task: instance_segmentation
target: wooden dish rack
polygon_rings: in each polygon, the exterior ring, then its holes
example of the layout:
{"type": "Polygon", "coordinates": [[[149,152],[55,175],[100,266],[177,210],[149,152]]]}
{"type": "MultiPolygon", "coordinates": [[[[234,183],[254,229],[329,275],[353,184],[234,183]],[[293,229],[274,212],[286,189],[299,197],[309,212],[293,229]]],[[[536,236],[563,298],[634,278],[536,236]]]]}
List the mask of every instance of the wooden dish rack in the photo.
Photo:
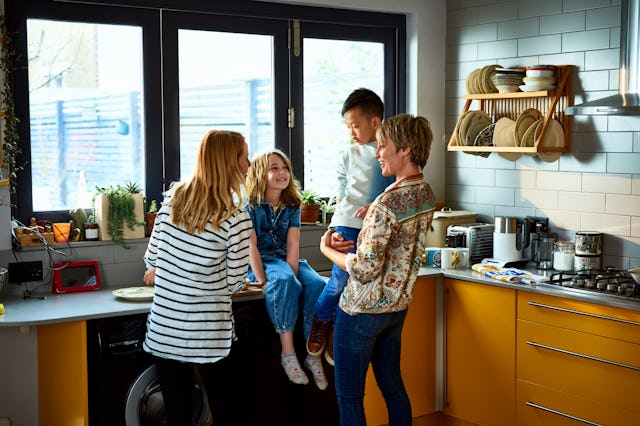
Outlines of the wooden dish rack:
{"type": "Polygon", "coordinates": [[[488,114],[493,124],[503,117],[507,117],[515,121],[522,112],[530,108],[535,108],[544,115],[543,126],[532,147],[516,147],[480,146],[458,145],[456,130],[454,131],[448,143],[447,150],[452,151],[461,151],[470,153],[479,152],[509,152],[535,154],[539,152],[569,152],[571,144],[570,117],[564,114],[564,109],[573,105],[572,84],[572,65],[558,65],[556,69],[556,88],[552,90],[506,93],[476,94],[467,94],[462,97],[466,100],[462,114],[468,111],[473,101],[477,101],[478,109],[488,114]],[[564,135],[564,147],[548,147],[540,146],[552,119],[558,120],[563,127],[564,135]]]}

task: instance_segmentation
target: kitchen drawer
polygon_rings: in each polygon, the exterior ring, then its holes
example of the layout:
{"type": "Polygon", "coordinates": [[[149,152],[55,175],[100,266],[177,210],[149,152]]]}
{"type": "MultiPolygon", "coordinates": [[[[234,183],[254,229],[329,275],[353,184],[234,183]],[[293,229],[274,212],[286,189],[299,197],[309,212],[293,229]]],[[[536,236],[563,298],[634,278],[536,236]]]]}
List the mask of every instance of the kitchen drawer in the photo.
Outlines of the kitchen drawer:
{"type": "Polygon", "coordinates": [[[587,424],[596,425],[619,426],[640,425],[640,414],[608,405],[603,402],[571,395],[518,379],[516,386],[516,426],[523,426],[583,426],[587,424]]]}
{"type": "Polygon", "coordinates": [[[592,303],[522,291],[518,291],[517,312],[518,318],[598,335],[640,344],[640,311],[636,311],[600,305],[592,303]]]}
{"type": "Polygon", "coordinates": [[[517,379],[534,383],[563,392],[595,400],[611,406],[625,409],[640,413],[640,406],[638,402],[638,389],[640,389],[640,345],[618,340],[522,320],[517,320],[517,364],[516,375],[517,379]]]}

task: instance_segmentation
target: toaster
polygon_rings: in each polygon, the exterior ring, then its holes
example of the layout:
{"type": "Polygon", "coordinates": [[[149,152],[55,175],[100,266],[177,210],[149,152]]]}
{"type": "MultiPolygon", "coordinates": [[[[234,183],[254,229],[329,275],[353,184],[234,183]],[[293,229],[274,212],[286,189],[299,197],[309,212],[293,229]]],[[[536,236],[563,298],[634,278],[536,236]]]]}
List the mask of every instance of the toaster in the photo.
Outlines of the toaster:
{"type": "Polygon", "coordinates": [[[449,225],[447,229],[447,235],[462,234],[463,238],[459,246],[469,248],[469,265],[481,262],[484,258],[491,258],[493,254],[493,237],[494,225],[486,223],[468,223],[466,224],[461,224],[449,225]]]}

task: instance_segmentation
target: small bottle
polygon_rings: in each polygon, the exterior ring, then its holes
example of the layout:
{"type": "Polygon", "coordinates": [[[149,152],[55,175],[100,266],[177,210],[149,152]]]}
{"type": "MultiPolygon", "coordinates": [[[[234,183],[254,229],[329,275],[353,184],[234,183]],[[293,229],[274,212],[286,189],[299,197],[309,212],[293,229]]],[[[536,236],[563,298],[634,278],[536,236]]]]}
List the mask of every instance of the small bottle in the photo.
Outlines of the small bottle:
{"type": "Polygon", "coordinates": [[[574,269],[575,253],[575,244],[570,241],[556,241],[553,254],[553,269],[560,271],[571,271],[574,269]]]}

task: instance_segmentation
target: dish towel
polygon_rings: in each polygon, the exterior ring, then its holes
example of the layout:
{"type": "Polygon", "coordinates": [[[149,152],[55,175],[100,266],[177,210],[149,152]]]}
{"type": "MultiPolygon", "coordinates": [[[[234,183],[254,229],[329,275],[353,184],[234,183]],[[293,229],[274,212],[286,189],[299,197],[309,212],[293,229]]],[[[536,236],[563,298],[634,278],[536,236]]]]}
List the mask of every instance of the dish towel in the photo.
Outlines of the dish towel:
{"type": "Polygon", "coordinates": [[[548,277],[532,274],[532,273],[515,268],[502,268],[492,265],[480,263],[472,265],[472,269],[486,277],[496,280],[509,283],[517,283],[532,284],[532,283],[548,281],[548,277]]]}

